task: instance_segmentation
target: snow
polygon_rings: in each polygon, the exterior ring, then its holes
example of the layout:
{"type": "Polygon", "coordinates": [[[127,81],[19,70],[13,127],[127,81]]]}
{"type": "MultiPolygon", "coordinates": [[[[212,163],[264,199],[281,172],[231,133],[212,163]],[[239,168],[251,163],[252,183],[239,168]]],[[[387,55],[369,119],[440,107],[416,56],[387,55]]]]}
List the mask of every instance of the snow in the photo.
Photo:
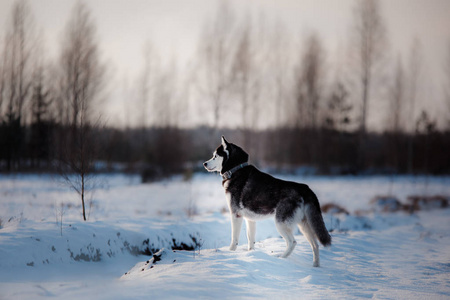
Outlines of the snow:
{"type": "Polygon", "coordinates": [[[397,199],[403,204],[407,204],[407,197],[413,195],[429,196],[450,194],[450,177],[421,177],[417,176],[389,177],[357,177],[283,176],[284,179],[307,183],[318,194],[321,204],[334,203],[346,209],[350,214],[323,214],[326,225],[331,232],[333,243],[330,248],[320,247],[321,268],[312,268],[312,251],[300,232],[296,233],[297,247],[288,259],[279,258],[285,248],[285,241],[279,236],[272,219],[257,222],[256,250],[248,252],[245,230],[241,232],[240,244],[236,251],[228,251],[231,229],[220,177],[212,174],[196,174],[191,181],[185,182],[181,176],[150,184],[141,184],[138,176],[114,175],[98,175],[97,190],[88,196],[89,221],[82,222],[80,202],[75,192],[62,183],[56,175],[0,175],[0,299],[149,299],[223,298],[342,299],[362,298],[415,299],[448,299],[450,295],[450,208],[432,208],[412,213],[404,211],[386,212],[374,206],[372,199],[380,195],[397,199]],[[171,250],[183,243],[195,250],[171,250]],[[154,256],[143,255],[143,251],[154,252],[154,256]]]}

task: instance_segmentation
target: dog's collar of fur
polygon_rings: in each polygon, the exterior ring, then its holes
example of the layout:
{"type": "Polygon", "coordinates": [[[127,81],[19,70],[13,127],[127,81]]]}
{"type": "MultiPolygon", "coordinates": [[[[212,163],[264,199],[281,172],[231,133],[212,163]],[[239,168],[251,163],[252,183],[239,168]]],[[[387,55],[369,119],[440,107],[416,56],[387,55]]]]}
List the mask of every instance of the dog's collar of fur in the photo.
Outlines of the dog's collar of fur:
{"type": "Polygon", "coordinates": [[[237,172],[236,171],[249,165],[248,161],[235,167],[230,170],[223,173],[222,176],[223,180],[227,180],[231,178],[233,173],[237,172]]]}

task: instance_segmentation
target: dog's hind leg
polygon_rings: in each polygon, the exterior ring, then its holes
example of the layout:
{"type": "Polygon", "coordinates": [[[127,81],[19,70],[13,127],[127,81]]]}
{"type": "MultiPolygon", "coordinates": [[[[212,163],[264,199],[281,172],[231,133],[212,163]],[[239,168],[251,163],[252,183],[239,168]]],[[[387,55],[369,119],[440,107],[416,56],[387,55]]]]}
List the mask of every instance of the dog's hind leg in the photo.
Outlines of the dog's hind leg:
{"type": "Polygon", "coordinates": [[[256,222],[248,219],[245,219],[246,221],[247,236],[248,242],[248,251],[253,250],[255,249],[255,245],[256,227],[256,222]]]}
{"type": "Polygon", "coordinates": [[[293,233],[293,225],[288,223],[275,221],[277,229],[281,236],[285,239],[287,248],[286,248],[285,252],[281,255],[281,258],[286,258],[291,254],[295,247],[297,243],[295,240],[293,233]]]}
{"type": "Polygon", "coordinates": [[[313,266],[315,267],[319,267],[320,265],[319,250],[319,246],[314,233],[308,223],[304,222],[302,222],[298,224],[298,226],[300,230],[306,239],[310,244],[313,252],[313,266]]]}
{"type": "Polygon", "coordinates": [[[236,250],[239,240],[243,219],[241,216],[236,215],[233,213],[231,213],[232,236],[232,238],[229,250],[230,249],[232,251],[236,250]]]}

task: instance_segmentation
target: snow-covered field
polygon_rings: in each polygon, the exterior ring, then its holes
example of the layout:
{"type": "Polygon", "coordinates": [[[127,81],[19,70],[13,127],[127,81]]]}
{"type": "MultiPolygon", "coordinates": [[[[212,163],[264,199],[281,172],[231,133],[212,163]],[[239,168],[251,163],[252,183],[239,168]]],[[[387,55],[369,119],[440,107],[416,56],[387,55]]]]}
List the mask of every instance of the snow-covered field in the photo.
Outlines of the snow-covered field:
{"type": "Polygon", "coordinates": [[[377,298],[390,299],[450,299],[450,209],[429,209],[411,213],[402,211],[388,213],[368,202],[376,195],[395,195],[404,205],[408,195],[450,195],[450,177],[284,177],[288,179],[306,183],[317,193],[321,204],[334,203],[344,207],[351,215],[324,213],[324,219],[333,239],[332,248],[320,248],[321,268],[312,268],[312,250],[298,231],[296,237],[298,244],[292,255],[286,259],[277,258],[284,251],[285,243],[276,231],[273,220],[260,221],[257,225],[257,243],[255,251],[247,251],[245,229],[241,234],[241,243],[236,252],[229,252],[230,224],[220,177],[212,174],[197,174],[188,183],[178,177],[152,184],[141,184],[138,177],[119,175],[99,176],[97,191],[88,200],[89,221],[82,222],[80,202],[76,194],[52,175],[0,175],[0,299],[98,299],[225,298],[331,299],[377,298]],[[190,247],[194,249],[190,251],[171,249],[190,247]],[[155,252],[155,256],[144,256],[143,252],[155,252]]]}

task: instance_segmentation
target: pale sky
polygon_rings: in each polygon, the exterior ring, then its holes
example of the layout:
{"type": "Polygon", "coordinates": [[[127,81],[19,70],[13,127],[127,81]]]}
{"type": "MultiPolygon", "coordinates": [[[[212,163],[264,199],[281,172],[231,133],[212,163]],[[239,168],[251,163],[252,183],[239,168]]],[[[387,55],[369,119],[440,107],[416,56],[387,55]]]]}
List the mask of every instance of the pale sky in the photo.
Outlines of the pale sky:
{"type": "MultiPolygon", "coordinates": [[[[112,64],[113,82],[112,86],[119,87],[126,76],[132,81],[140,70],[144,44],[149,40],[157,49],[164,59],[176,58],[181,67],[188,63],[194,56],[200,33],[206,19],[214,15],[219,0],[93,0],[86,1],[96,25],[103,59],[112,64]]],[[[424,81],[423,92],[433,105],[433,113],[436,118],[441,118],[443,102],[442,95],[444,83],[444,67],[450,42],[450,0],[381,0],[382,13],[388,32],[390,55],[395,57],[402,56],[404,63],[407,61],[413,39],[418,38],[422,44],[424,81]]],[[[302,36],[313,30],[318,33],[331,60],[338,55],[342,56],[348,46],[353,14],[354,0],[254,0],[242,1],[232,0],[234,9],[238,12],[252,11],[256,14],[262,13],[272,20],[280,20],[291,33],[291,37],[300,41],[302,36]]],[[[35,17],[36,26],[44,32],[46,47],[51,57],[59,52],[62,34],[75,1],[71,0],[33,0],[28,2],[35,17]]],[[[0,0],[0,36],[4,35],[6,25],[11,14],[12,0],[0,0]]],[[[117,114],[124,113],[117,107],[111,114],[111,118],[115,118],[117,114]]],[[[113,90],[113,94],[121,93],[113,90]]]]}

